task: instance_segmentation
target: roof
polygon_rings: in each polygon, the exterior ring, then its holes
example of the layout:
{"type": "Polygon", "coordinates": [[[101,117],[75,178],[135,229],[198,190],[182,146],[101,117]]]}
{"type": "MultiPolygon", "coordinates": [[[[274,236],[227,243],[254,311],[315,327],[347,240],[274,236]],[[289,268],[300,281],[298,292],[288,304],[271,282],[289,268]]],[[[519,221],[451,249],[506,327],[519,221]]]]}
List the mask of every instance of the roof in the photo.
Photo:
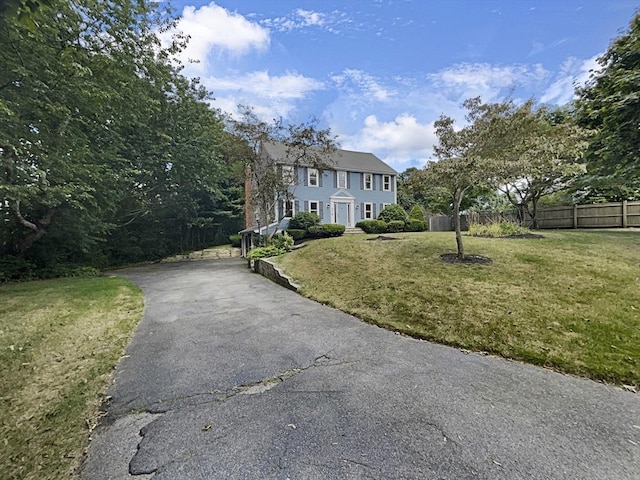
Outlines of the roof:
{"type": "MultiPolygon", "coordinates": [[[[346,150],[338,149],[335,152],[329,155],[326,161],[334,170],[342,170],[356,172],[375,173],[395,175],[399,174],[395,170],[371,153],[358,152],[346,150]]],[[[279,143],[265,142],[262,146],[268,155],[279,163],[293,163],[286,158],[286,145],[279,143]]],[[[302,164],[306,163],[303,160],[302,164]]]]}

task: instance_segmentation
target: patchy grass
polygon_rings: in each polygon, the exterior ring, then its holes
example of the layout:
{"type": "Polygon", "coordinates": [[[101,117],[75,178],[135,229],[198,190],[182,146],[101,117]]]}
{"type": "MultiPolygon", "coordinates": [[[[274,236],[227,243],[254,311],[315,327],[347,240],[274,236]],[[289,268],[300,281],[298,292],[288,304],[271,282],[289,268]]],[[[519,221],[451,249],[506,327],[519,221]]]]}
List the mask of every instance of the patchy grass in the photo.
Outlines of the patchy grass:
{"type": "Polygon", "coordinates": [[[487,265],[447,264],[440,260],[440,255],[455,248],[454,234],[449,232],[394,234],[396,241],[365,241],[372,236],[356,235],[318,241],[274,260],[299,284],[304,295],[353,314],[367,321],[414,336],[477,351],[485,351],[609,382],[640,385],[640,231],[615,231],[542,231],[543,239],[521,239],[464,237],[465,251],[490,257],[494,261],[487,265]]]}
{"type": "Polygon", "coordinates": [[[128,281],[120,278],[81,278],[0,285],[0,442],[0,479],[56,479],[75,476],[92,428],[96,425],[101,393],[109,382],[111,373],[142,314],[143,305],[141,291],[128,281]]]}

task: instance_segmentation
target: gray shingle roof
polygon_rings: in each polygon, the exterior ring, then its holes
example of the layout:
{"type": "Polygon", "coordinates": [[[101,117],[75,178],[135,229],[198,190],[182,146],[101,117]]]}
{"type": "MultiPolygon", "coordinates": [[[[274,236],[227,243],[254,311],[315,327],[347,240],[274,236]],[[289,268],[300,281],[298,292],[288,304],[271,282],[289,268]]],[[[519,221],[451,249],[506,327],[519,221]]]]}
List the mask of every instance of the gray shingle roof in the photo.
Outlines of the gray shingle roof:
{"type": "MultiPolygon", "coordinates": [[[[377,157],[371,153],[358,152],[338,149],[327,159],[327,163],[335,170],[342,170],[356,172],[376,173],[393,175],[397,175],[396,171],[377,157]]],[[[280,143],[276,143],[264,142],[263,147],[267,154],[279,163],[293,163],[286,158],[286,147],[280,143]]]]}

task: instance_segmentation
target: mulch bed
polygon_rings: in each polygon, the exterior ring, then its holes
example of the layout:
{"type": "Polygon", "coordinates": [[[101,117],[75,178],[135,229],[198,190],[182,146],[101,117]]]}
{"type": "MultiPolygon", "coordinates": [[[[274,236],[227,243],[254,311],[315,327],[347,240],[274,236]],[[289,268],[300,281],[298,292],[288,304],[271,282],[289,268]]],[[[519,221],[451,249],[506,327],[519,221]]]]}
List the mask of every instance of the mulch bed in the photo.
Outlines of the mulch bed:
{"type": "Polygon", "coordinates": [[[496,237],[488,235],[474,235],[475,237],[486,238],[510,239],[539,239],[544,238],[544,235],[531,233],[526,233],[524,234],[507,235],[496,237]]]}
{"type": "Polygon", "coordinates": [[[462,259],[458,258],[457,253],[448,253],[440,255],[443,262],[455,264],[457,263],[466,264],[489,264],[493,261],[489,258],[481,255],[469,254],[464,255],[462,259]]]}

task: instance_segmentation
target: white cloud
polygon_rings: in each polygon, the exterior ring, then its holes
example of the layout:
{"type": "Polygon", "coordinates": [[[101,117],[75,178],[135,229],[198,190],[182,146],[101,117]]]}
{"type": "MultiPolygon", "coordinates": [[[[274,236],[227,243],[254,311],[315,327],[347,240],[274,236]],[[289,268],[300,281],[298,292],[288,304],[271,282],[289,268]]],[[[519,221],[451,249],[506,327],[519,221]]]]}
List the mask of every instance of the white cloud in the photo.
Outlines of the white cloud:
{"type": "Polygon", "coordinates": [[[336,10],[329,13],[318,12],[299,8],[287,16],[273,18],[263,20],[261,24],[280,32],[286,32],[305,29],[313,27],[325,30],[335,34],[340,33],[339,26],[352,23],[345,13],[336,10]]]}
{"type": "Polygon", "coordinates": [[[495,100],[504,94],[505,89],[514,89],[544,81],[549,74],[541,64],[527,65],[516,65],[498,66],[485,63],[464,63],[455,65],[450,68],[426,76],[434,86],[448,92],[448,96],[455,95],[462,99],[477,96],[482,96],[483,100],[489,102],[495,100]]]}
{"type": "MultiPolygon", "coordinates": [[[[253,50],[258,51],[265,51],[270,46],[270,34],[268,30],[261,26],[248,20],[240,14],[228,11],[212,2],[198,9],[193,6],[186,6],[183,10],[182,15],[175,29],[190,37],[187,48],[179,54],[179,59],[185,64],[191,60],[199,62],[188,66],[196,74],[206,71],[209,65],[207,59],[212,53],[223,52],[235,55],[243,55],[253,50]]],[[[169,41],[172,32],[166,32],[160,36],[165,42],[169,41]]]]}
{"type": "Polygon", "coordinates": [[[423,165],[432,155],[433,146],[437,141],[434,130],[433,123],[423,124],[418,121],[416,117],[408,113],[401,113],[393,121],[387,122],[379,121],[375,115],[370,115],[365,118],[363,128],[354,135],[349,136],[345,135],[340,136],[340,140],[344,148],[361,151],[372,152],[400,171],[405,170],[408,166],[423,165]]]}
{"type": "Polygon", "coordinates": [[[546,103],[554,103],[557,105],[564,105],[571,101],[575,98],[575,87],[584,85],[590,77],[592,71],[597,71],[600,67],[596,59],[601,55],[597,55],[586,60],[580,60],[574,57],[570,57],[563,63],[559,72],[555,80],[546,90],[541,98],[541,102],[546,103]]]}
{"type": "Polygon", "coordinates": [[[379,81],[372,76],[360,70],[354,69],[345,69],[342,74],[333,76],[332,79],[335,83],[338,89],[351,95],[356,94],[361,96],[366,100],[371,100],[380,102],[384,102],[389,100],[397,94],[395,90],[384,87],[379,81]]]}
{"type": "Polygon", "coordinates": [[[213,105],[229,113],[235,113],[237,104],[244,104],[252,106],[259,117],[265,120],[269,120],[279,117],[287,117],[295,108],[296,101],[303,99],[315,91],[321,90],[325,88],[323,83],[295,72],[288,72],[283,75],[270,75],[268,71],[255,71],[243,75],[224,77],[208,77],[203,79],[204,85],[213,91],[215,99],[213,105]]]}

